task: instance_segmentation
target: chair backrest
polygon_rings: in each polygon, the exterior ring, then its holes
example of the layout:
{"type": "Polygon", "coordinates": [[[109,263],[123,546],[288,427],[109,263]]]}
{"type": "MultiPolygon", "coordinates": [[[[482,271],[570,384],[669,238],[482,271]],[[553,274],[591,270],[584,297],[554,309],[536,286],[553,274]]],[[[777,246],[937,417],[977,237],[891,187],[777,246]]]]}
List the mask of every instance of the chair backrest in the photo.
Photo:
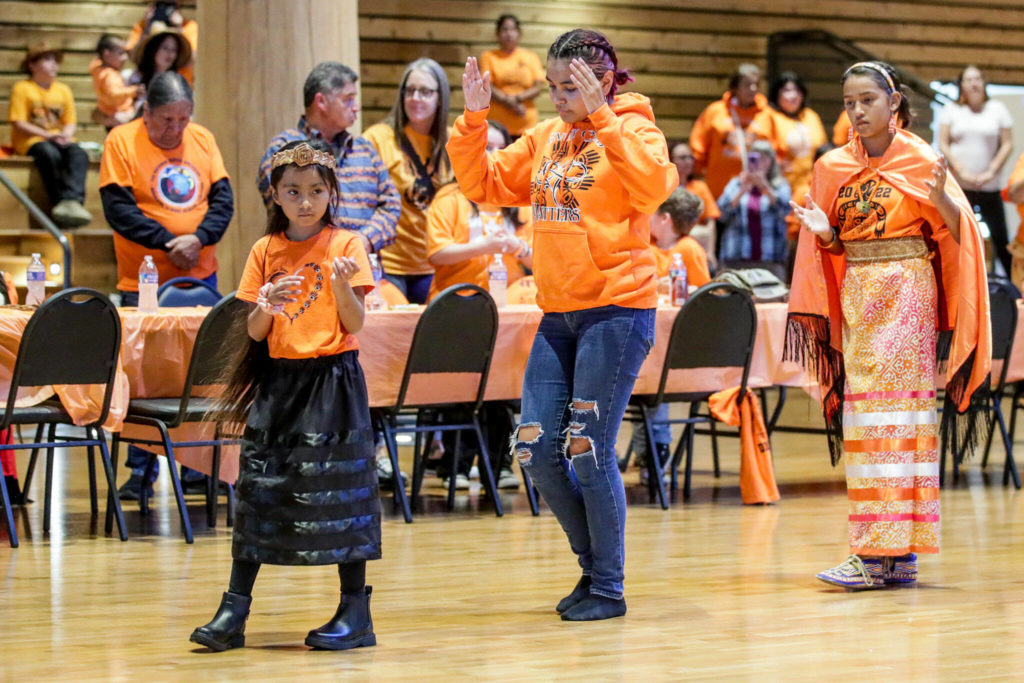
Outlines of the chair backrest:
{"type": "Polygon", "coordinates": [[[204,281],[193,277],[184,276],[171,279],[161,284],[158,290],[158,302],[160,306],[171,307],[214,306],[223,297],[217,289],[204,281]]]}
{"type": "Polygon", "coordinates": [[[487,291],[472,284],[457,284],[446,289],[433,299],[423,312],[417,324],[407,360],[395,409],[400,410],[404,405],[410,377],[422,373],[479,373],[480,377],[474,405],[478,410],[482,402],[498,329],[498,315],[496,305],[487,291]]]}
{"type": "Polygon", "coordinates": [[[94,424],[102,424],[107,417],[120,350],[121,336],[121,322],[116,308],[108,298],[99,292],[88,288],[70,288],[57,293],[42,303],[29,320],[23,332],[13,373],[2,428],[8,427],[19,387],[31,386],[98,384],[106,384],[101,413],[94,424]]]}
{"type": "Polygon", "coordinates": [[[1016,331],[1018,317],[1017,304],[1019,297],[1010,289],[1012,285],[992,281],[989,285],[992,355],[992,360],[1004,360],[998,383],[999,388],[1003,386],[1009,365],[1009,360],[1016,331]]]}
{"type": "Polygon", "coordinates": [[[671,370],[713,367],[740,367],[742,372],[740,400],[745,392],[757,328],[757,313],[749,292],[730,284],[712,282],[698,289],[680,309],[674,320],[658,390],[658,402],[664,397],[666,384],[671,370]]]}
{"type": "Polygon", "coordinates": [[[237,348],[232,342],[232,336],[245,331],[244,322],[249,310],[248,303],[235,297],[235,291],[221,298],[206,316],[198,331],[192,351],[183,394],[187,397],[192,387],[210,385],[223,381],[225,367],[233,358],[237,348]]]}

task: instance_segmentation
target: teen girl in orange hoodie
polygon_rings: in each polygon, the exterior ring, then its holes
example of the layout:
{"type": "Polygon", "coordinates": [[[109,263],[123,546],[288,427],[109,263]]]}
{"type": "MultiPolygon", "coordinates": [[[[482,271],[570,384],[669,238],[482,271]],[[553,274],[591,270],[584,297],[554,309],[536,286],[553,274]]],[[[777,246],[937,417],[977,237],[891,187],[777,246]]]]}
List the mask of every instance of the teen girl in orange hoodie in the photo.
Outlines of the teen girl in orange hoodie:
{"type": "Polygon", "coordinates": [[[457,121],[447,149],[460,186],[470,200],[504,206],[531,205],[534,225],[534,274],[538,290],[537,303],[545,311],[526,368],[522,398],[522,422],[516,435],[515,454],[566,532],[584,576],[556,608],[564,620],[579,621],[619,617],[627,611],[623,595],[625,498],[614,450],[616,436],[639,369],[653,343],[657,297],[655,261],[651,250],[648,218],[678,185],[678,173],[669,159],[665,137],[655,125],[649,99],[634,93],[615,96],[616,88],[631,79],[619,67],[614,49],[602,33],[578,28],[560,36],[548,50],[546,74],[550,95],[559,115],[532,128],[510,146],[488,157],[485,150],[491,74],[481,74],[474,58],[468,58],[463,79],[466,111],[457,121]]]}

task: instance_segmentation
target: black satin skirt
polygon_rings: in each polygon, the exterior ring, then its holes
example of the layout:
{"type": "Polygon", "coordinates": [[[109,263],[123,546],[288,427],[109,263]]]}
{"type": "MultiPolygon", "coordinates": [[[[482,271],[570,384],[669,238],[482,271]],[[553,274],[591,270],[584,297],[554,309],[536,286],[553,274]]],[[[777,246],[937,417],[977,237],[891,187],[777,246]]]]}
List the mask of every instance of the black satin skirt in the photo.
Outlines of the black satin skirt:
{"type": "Polygon", "coordinates": [[[248,419],[241,451],[232,552],[233,558],[262,563],[289,565],[319,565],[379,559],[381,555],[381,518],[372,430],[365,381],[355,350],[334,356],[311,359],[273,359],[269,374],[261,383],[248,419]]]}

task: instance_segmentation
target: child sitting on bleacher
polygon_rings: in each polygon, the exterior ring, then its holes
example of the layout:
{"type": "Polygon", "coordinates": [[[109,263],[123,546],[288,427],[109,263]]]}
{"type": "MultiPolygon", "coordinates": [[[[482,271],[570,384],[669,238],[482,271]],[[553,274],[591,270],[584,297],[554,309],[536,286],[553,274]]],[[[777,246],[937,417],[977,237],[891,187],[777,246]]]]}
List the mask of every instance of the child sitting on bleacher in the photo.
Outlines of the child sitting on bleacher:
{"type": "Polygon", "coordinates": [[[89,69],[97,99],[97,105],[93,115],[94,121],[105,126],[108,132],[114,127],[132,120],[136,115],[137,101],[144,88],[141,84],[135,85],[127,85],[121,72],[127,59],[127,52],[123,39],[111,34],[104,34],[97,43],[97,58],[91,62],[89,69]]]}
{"type": "Polygon", "coordinates": [[[73,142],[77,119],[73,94],[67,85],[56,80],[62,53],[42,43],[29,48],[20,67],[29,77],[16,83],[12,89],[9,108],[12,144],[15,154],[32,156],[43,182],[52,207],[50,216],[61,228],[72,228],[87,224],[93,219],[83,205],[89,160],[85,151],[73,142]]]}

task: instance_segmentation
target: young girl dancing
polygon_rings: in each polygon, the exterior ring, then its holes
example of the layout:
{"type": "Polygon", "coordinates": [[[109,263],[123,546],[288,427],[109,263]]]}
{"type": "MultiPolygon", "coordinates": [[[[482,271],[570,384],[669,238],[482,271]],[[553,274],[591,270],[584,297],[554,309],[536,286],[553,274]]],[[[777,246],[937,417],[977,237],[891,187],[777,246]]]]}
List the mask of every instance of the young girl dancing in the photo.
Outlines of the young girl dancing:
{"type": "Polygon", "coordinates": [[[365,585],[365,561],[380,558],[380,507],[366,385],[357,357],[358,342],[354,336],[364,322],[364,295],[374,287],[368,260],[358,234],[329,225],[329,201],[336,190],[335,158],[322,141],[301,141],[286,144],[272,159],[273,202],[266,234],[251,249],[236,297],[251,303],[247,324],[251,347],[228,384],[227,401],[237,415],[247,414],[237,487],[238,505],[232,544],[233,561],[229,587],[213,620],[193,631],[190,640],[219,651],[242,646],[252,590],[261,563],[304,565],[337,564],[341,583],[341,602],[332,620],[307,634],[307,646],[337,650],[376,645],[369,608],[371,587],[365,585]]]}

